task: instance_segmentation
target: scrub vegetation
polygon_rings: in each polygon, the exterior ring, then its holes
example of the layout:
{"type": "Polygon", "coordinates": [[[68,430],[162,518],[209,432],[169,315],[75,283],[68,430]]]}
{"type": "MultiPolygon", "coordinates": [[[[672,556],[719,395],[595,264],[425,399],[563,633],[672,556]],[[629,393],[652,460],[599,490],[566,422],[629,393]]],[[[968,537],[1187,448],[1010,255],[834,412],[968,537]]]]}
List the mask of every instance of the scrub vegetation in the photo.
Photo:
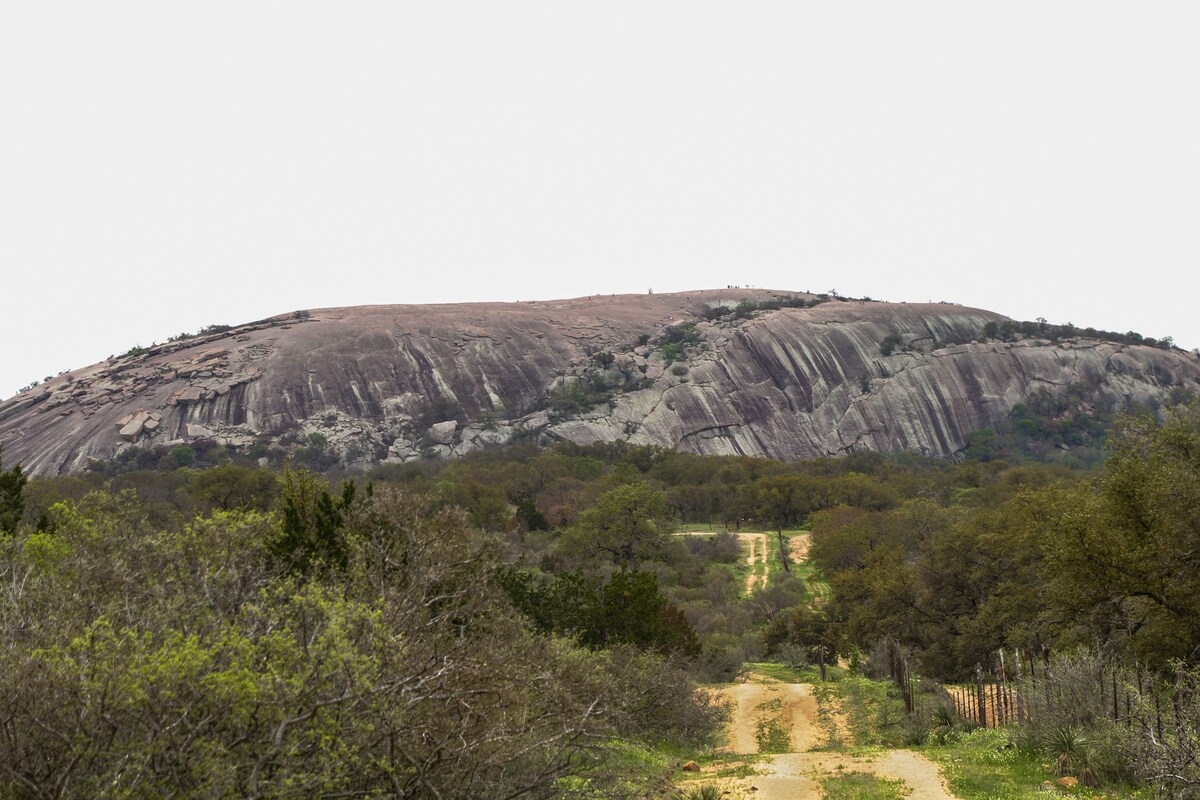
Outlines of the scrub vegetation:
{"type": "MultiPolygon", "coordinates": [[[[1098,467],[991,458],[954,463],[868,453],[790,464],[740,457],[704,457],[628,445],[517,445],[452,461],[385,465],[358,476],[237,463],[114,469],[46,480],[0,466],[0,797],[212,795],[241,796],[638,797],[667,790],[681,763],[713,752],[728,711],[712,688],[746,673],[799,676],[816,687],[827,751],[915,746],[944,765],[951,787],[962,797],[1035,797],[1043,781],[1072,777],[1077,791],[1193,797],[1200,782],[1200,555],[1200,405],[1118,417],[1106,434],[1106,460],[1098,467]],[[967,702],[985,672],[997,703],[980,716],[967,702]]],[[[847,774],[825,782],[828,796],[892,797],[899,789],[876,776],[847,774]]],[[[760,752],[787,752],[787,732],[767,724],[759,732],[760,752]]]]}

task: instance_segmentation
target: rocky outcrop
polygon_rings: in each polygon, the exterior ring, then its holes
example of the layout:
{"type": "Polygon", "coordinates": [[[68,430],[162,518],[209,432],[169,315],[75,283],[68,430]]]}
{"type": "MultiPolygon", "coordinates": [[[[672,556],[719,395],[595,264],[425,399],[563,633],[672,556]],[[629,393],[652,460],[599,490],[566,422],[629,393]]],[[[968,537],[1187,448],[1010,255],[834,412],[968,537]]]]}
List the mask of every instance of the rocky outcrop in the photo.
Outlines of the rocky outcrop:
{"type": "Polygon", "coordinates": [[[334,308],[266,320],[204,337],[173,343],[62,375],[0,403],[0,439],[7,463],[22,463],[35,474],[70,473],[125,449],[211,440],[235,449],[305,446],[317,441],[351,467],[428,457],[450,457],[517,439],[630,442],[674,447],[698,453],[747,454],[791,459],[863,449],[908,450],[943,456],[961,452],[971,431],[1003,424],[1011,407],[1038,392],[1073,393],[1102,408],[1160,401],[1175,388],[1200,391],[1200,358],[1182,351],[1077,339],[1056,343],[1032,338],[1008,343],[982,339],[985,324],[1006,319],[990,312],[947,304],[901,304],[821,298],[799,293],[731,289],[666,295],[599,296],[552,302],[334,308]]]}

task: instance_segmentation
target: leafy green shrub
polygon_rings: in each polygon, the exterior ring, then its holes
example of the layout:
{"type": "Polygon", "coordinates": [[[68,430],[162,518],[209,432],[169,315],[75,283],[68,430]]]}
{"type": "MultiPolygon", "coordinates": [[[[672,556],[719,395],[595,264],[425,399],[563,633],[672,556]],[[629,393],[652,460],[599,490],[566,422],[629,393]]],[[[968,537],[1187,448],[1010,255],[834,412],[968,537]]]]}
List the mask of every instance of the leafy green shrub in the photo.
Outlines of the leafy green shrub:
{"type": "Polygon", "coordinates": [[[661,354],[665,363],[670,364],[679,360],[683,357],[685,348],[682,344],[675,342],[664,345],[661,349],[661,354]]]}
{"type": "Polygon", "coordinates": [[[676,343],[686,346],[696,344],[704,340],[703,334],[698,328],[694,321],[689,321],[670,326],[658,337],[657,343],[661,345],[676,343]]]}
{"type": "Polygon", "coordinates": [[[194,450],[186,444],[180,444],[170,449],[169,454],[179,466],[183,467],[192,465],[196,461],[196,456],[194,450]]]}
{"type": "Polygon", "coordinates": [[[585,413],[600,405],[612,403],[613,395],[601,373],[592,373],[584,378],[571,377],[563,381],[549,396],[549,407],[553,416],[557,418],[568,418],[585,413]]]}

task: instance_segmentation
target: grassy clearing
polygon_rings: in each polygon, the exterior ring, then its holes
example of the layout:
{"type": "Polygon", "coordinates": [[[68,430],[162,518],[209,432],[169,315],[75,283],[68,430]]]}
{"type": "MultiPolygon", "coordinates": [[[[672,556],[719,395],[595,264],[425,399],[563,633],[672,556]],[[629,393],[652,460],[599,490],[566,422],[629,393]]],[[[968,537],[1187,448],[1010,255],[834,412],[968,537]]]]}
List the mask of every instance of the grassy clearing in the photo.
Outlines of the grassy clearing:
{"type": "Polygon", "coordinates": [[[746,668],[750,671],[784,683],[800,683],[809,682],[816,673],[816,669],[807,667],[798,669],[780,663],[770,662],[756,662],[747,664],[746,668]]]}
{"type": "Polygon", "coordinates": [[[858,748],[896,747],[908,744],[905,724],[907,720],[902,702],[899,698],[897,690],[888,683],[869,679],[845,670],[838,670],[838,681],[830,687],[845,714],[849,725],[850,740],[847,745],[858,748]]]}
{"type": "Polygon", "coordinates": [[[717,523],[700,523],[688,522],[680,524],[678,530],[690,532],[704,532],[708,533],[737,532],[735,531],[727,530],[723,524],[717,523]]]}
{"type": "MultiPolygon", "coordinates": [[[[767,585],[784,575],[789,573],[796,577],[795,565],[789,560],[786,569],[780,551],[778,534],[774,531],[762,531],[765,535],[766,558],[765,569],[767,585]]],[[[784,531],[785,540],[790,548],[790,532],[784,531]]]]}
{"type": "MultiPolygon", "coordinates": [[[[828,583],[817,571],[811,561],[806,559],[792,562],[792,574],[799,578],[805,585],[808,597],[808,604],[813,607],[818,607],[829,603],[832,599],[832,591],[828,583]]],[[[809,531],[796,530],[792,531],[785,531],[785,536],[789,536],[789,552],[791,547],[790,537],[800,535],[809,535],[809,531]]]]}
{"type": "Polygon", "coordinates": [[[901,800],[912,792],[902,781],[882,778],[871,774],[859,772],[849,772],[844,774],[833,776],[822,780],[821,784],[825,800],[901,800]]]}
{"type": "Polygon", "coordinates": [[[1147,800],[1152,796],[1148,789],[1135,790],[1109,787],[1094,789],[1078,786],[1067,789],[1042,787],[1047,782],[1052,782],[1057,778],[1046,758],[1037,751],[1016,746],[1010,731],[1003,729],[979,729],[974,731],[951,736],[947,744],[920,748],[920,752],[939,764],[954,793],[963,800],[1030,800],[1056,797],[1105,798],[1109,800],[1147,800]]]}

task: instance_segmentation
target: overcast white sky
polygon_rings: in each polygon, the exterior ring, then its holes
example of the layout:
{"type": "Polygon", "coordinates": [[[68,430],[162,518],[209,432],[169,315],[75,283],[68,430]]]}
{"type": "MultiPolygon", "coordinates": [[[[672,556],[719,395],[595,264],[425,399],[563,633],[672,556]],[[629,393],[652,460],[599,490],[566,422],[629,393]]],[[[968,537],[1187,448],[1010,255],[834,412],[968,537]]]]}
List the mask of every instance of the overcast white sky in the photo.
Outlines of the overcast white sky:
{"type": "Polygon", "coordinates": [[[645,2],[231,3],[14,2],[0,4],[0,398],[37,379],[214,322],[232,324],[300,308],[351,304],[510,300],[748,285],[913,301],[950,300],[1007,314],[1174,338],[1186,348],[1200,347],[1200,118],[1197,2],[645,2]]]}

